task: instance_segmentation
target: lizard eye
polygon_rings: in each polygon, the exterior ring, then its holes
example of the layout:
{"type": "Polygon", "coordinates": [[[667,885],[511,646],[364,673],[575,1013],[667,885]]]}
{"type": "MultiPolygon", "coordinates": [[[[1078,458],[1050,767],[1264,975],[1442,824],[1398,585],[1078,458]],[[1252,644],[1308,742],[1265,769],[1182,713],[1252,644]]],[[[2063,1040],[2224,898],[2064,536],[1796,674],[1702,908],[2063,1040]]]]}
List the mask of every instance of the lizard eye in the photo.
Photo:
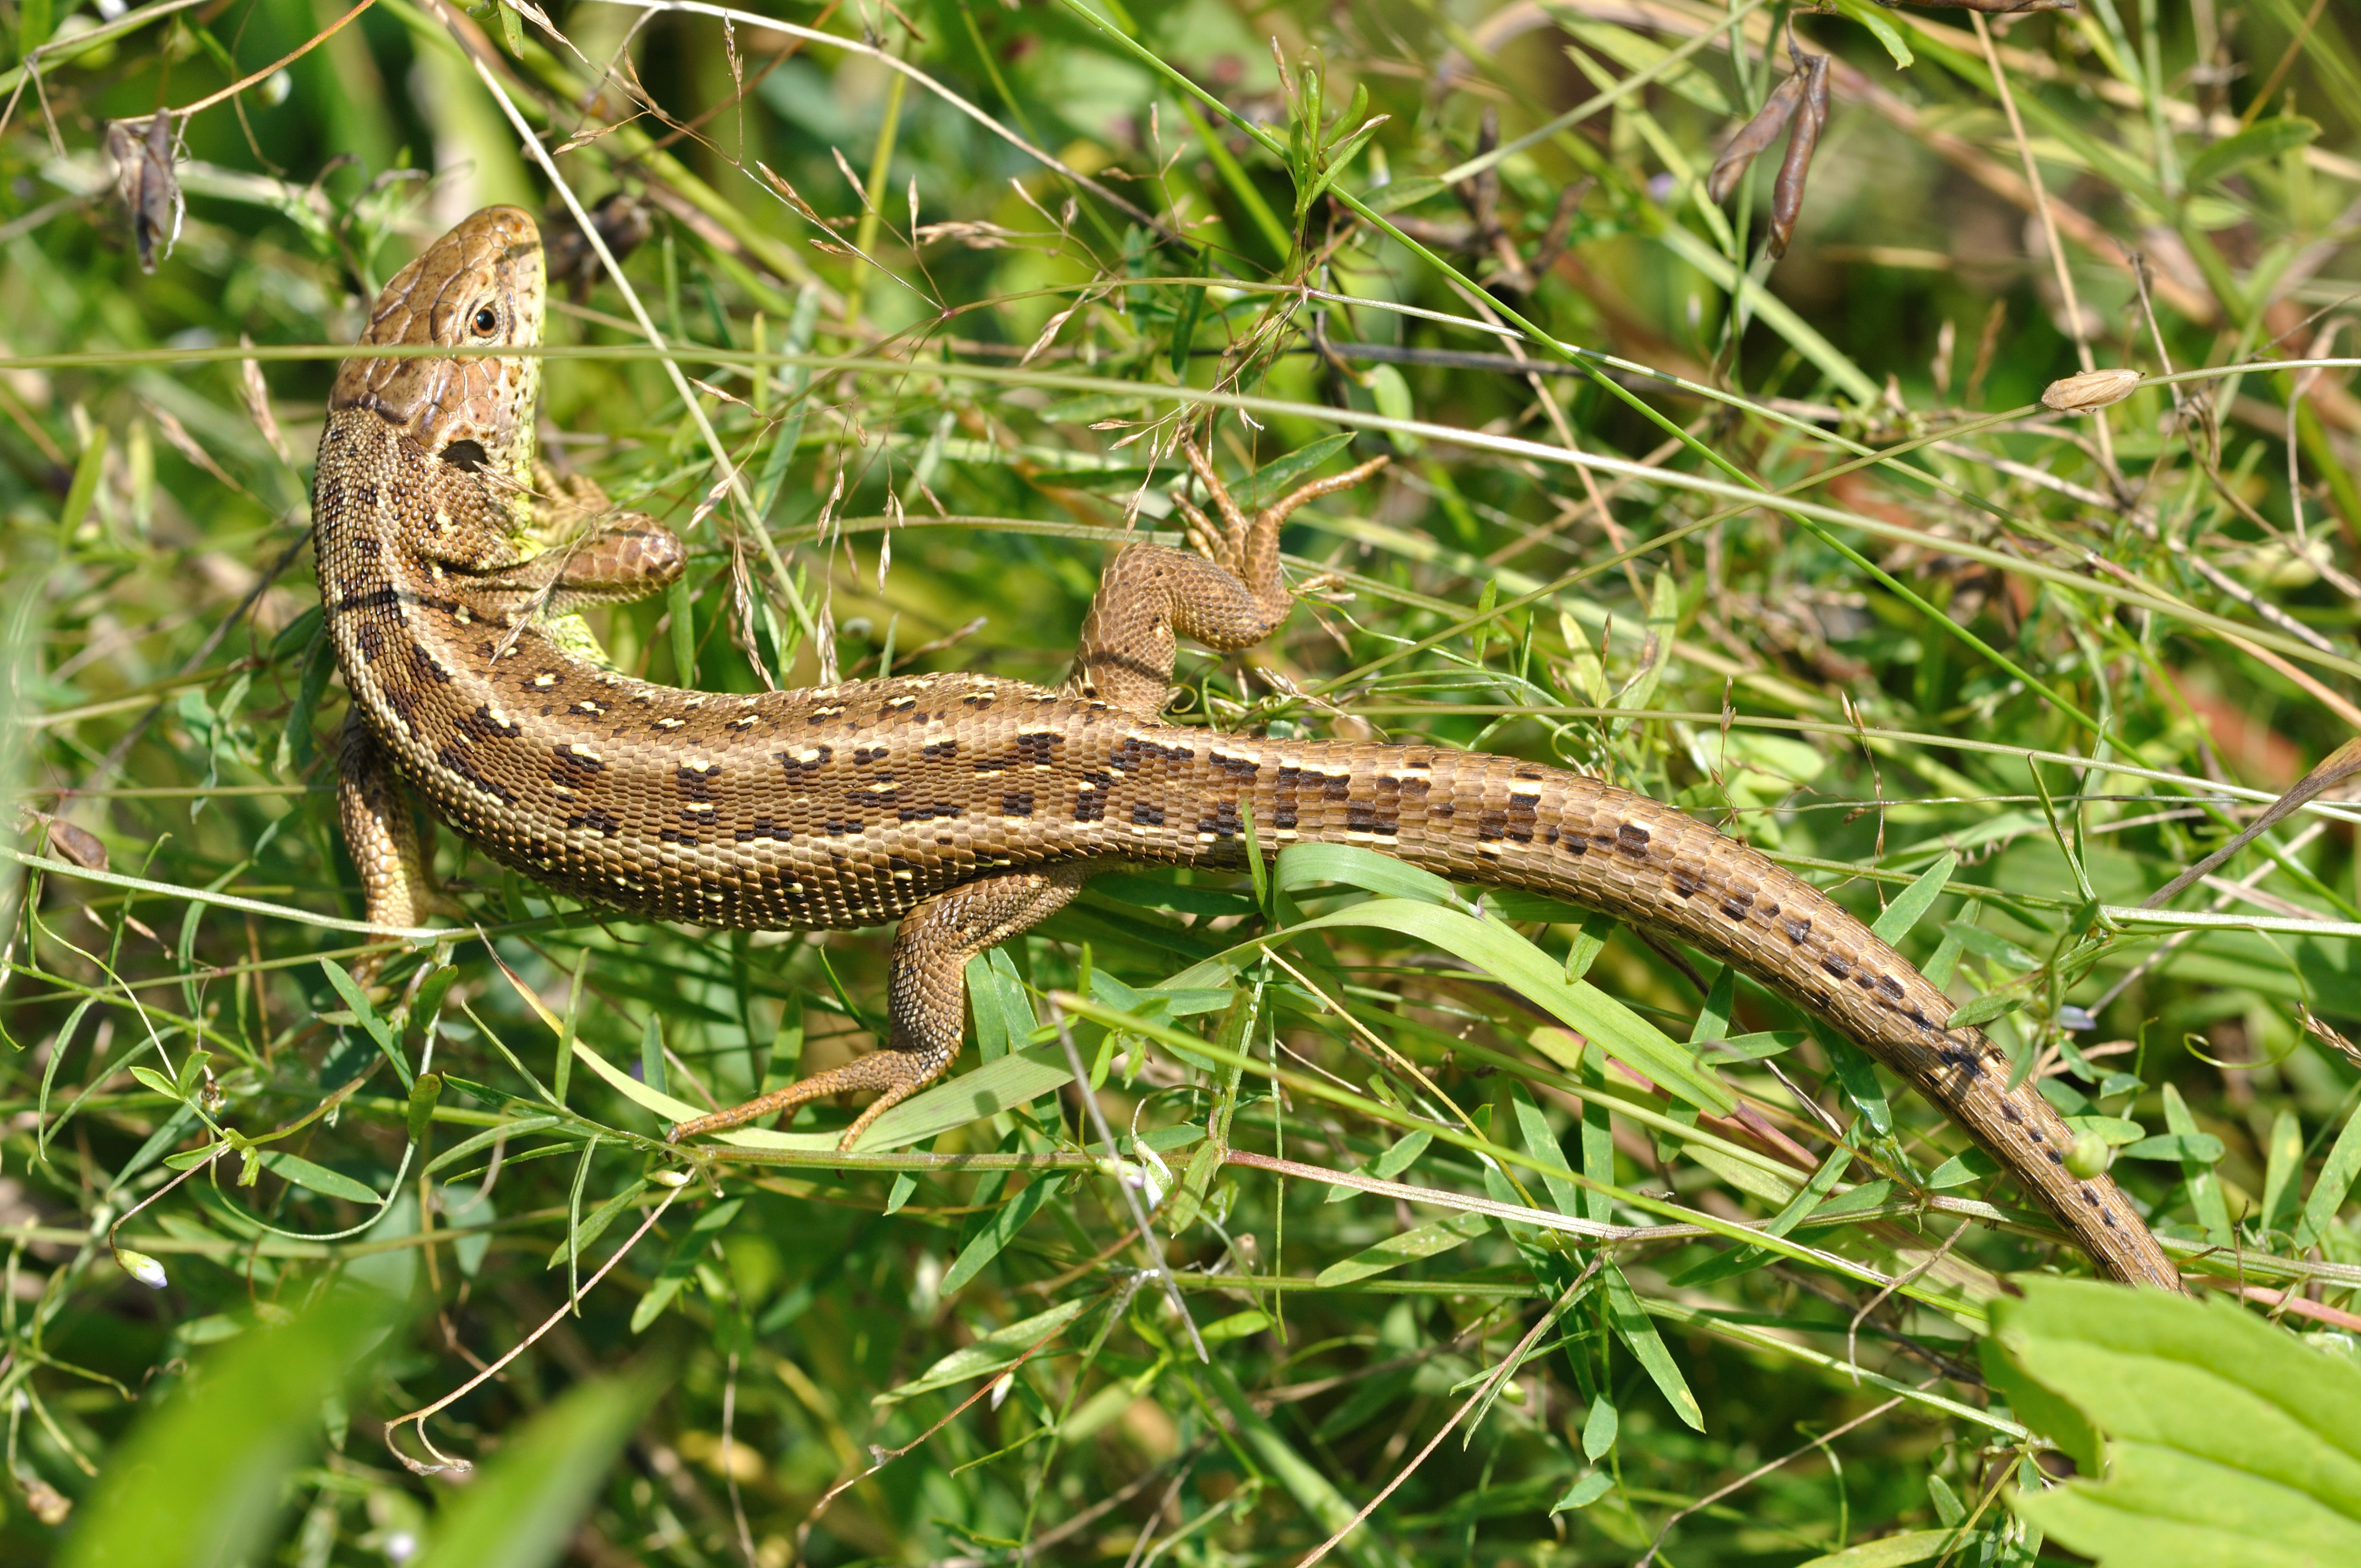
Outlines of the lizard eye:
{"type": "Polygon", "coordinates": [[[498,313],[493,306],[487,304],[479,307],[473,318],[472,324],[475,331],[478,335],[489,336],[497,331],[500,323],[498,313]]]}

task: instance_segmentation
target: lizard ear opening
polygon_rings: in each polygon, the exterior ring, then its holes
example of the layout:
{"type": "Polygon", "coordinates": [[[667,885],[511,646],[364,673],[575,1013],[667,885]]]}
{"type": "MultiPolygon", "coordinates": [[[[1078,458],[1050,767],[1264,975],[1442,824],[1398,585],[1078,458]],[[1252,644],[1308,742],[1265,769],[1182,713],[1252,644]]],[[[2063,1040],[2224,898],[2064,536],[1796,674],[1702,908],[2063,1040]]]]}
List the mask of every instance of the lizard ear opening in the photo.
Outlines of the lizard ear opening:
{"type": "Polygon", "coordinates": [[[445,446],[440,455],[445,462],[466,472],[473,473],[484,466],[488,460],[486,450],[480,443],[472,439],[462,439],[451,442],[445,446]]]}

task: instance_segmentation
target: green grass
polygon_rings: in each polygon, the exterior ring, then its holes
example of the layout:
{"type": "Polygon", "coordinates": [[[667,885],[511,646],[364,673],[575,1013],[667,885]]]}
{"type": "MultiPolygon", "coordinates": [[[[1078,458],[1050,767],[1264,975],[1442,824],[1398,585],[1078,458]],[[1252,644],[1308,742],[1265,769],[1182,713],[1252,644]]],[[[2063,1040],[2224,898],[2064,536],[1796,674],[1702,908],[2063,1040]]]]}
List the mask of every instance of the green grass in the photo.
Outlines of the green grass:
{"type": "MultiPolygon", "coordinates": [[[[2129,908],[2231,836],[2361,723],[2361,421],[2349,357],[2361,277],[2361,39],[2345,10],[2093,1],[1979,29],[1969,13],[1667,2],[1640,34],[1627,7],[974,5],[782,11],[799,31],[588,3],[535,23],[388,0],[185,128],[186,228],[145,276],[104,154],[107,120],[192,103],[306,45],[336,7],[206,5],[106,25],[13,0],[0,151],[0,438],[6,793],[23,828],[0,874],[0,1390],[8,1415],[0,1553],[10,1561],[432,1563],[1301,1562],[1383,1494],[1338,1561],[1792,1565],[1894,1535],[1869,1563],[2071,1560],[2032,1519],[2113,1563],[2090,1518],[2028,1455],[2137,1427],[2092,1389],[2166,1374],[2179,1320],[2123,1318],[2154,1364],[2075,1361],[2057,1295],[1992,1315],[2010,1275],[2087,1270],[1960,1135],[1742,977],[1564,912],[1433,886],[1365,857],[1293,853],[1268,879],[1127,872],[971,971],[975,1050],[861,1157],[829,1153],[849,1106],[688,1167],[660,1145],[665,1103],[726,1104],[873,1044],[887,932],[752,937],[619,920],[544,895],[442,834],[438,870],[478,928],[393,952],[390,994],[357,1005],[338,974],[368,943],[330,794],[342,687],[317,636],[306,466],[335,363],[380,283],[440,228],[486,201],[559,205],[520,115],[584,204],[623,186],[656,214],[625,275],[556,303],[544,413],[563,460],[685,534],[685,589],[594,618],[621,667],[719,692],[928,667],[1057,679],[1109,543],[1170,521],[1174,437],[1195,428],[1245,487],[1392,454],[1385,477],[1297,514],[1290,569],[1337,584],[1244,661],[1184,654],[1184,722],[1479,747],[1581,769],[1686,807],[1821,883],[1971,1005],[2113,1167],[2221,1313],[2246,1303],[2191,1418],[2251,1434],[2237,1379],[2349,1373],[2361,1292],[2361,860],[2332,789],[2154,916],[2129,908]],[[1719,210],[1697,193],[1719,148],[1788,72],[1787,26],[1833,87],[1791,250],[1763,250],[1782,137],[1719,210]],[[1661,1056],[1649,1085],[1559,1026],[1518,964],[1587,976],[1598,1043],[1661,1056]],[[2087,364],[2147,378],[2099,415],[2054,416],[2036,400],[2087,364]],[[105,877],[58,866],[45,813],[104,844],[105,877]],[[1829,1208],[1742,1249],[1817,1170],[1829,1208]],[[396,1458],[481,1464],[466,1489],[396,1458]],[[1091,1075],[1115,1150],[1071,1084],[1091,1075]]],[[[2245,1507],[2235,1485],[2114,1477],[2117,1508],[2245,1507]]]]}

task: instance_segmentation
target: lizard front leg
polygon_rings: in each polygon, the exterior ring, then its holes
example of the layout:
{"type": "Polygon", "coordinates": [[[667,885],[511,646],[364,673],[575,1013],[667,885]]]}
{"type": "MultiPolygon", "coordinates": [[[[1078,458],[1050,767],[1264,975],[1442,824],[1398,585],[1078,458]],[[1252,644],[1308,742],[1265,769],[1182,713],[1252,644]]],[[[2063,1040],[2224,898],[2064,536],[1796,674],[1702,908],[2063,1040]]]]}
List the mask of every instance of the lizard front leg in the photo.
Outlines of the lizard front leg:
{"type": "Polygon", "coordinates": [[[844,1134],[839,1147],[849,1152],[881,1114],[939,1078],[959,1053],[965,1011],[964,967],[974,956],[1027,931],[1072,899],[1091,868],[1083,861],[1041,871],[1003,873],[953,888],[921,905],[902,920],[890,959],[888,991],[891,1034],[888,1047],[737,1106],[675,1124],[665,1135],[671,1143],[725,1129],[843,1092],[873,1090],[881,1091],[844,1134]]]}
{"type": "Polygon", "coordinates": [[[1169,699],[1179,638],[1186,637],[1222,652],[1250,647],[1268,636],[1289,615],[1293,601],[1279,573],[1279,530],[1288,515],[1311,499],[1357,485],[1387,464],[1380,456],[1337,476],[1303,485],[1249,518],[1237,507],[1210,461],[1193,443],[1183,442],[1182,452],[1205,486],[1222,521],[1218,524],[1184,499],[1176,496],[1196,553],[1151,544],[1128,545],[1108,565],[1084,623],[1074,665],[1061,690],[1068,696],[1101,700],[1127,714],[1152,720],[1169,699]]]}

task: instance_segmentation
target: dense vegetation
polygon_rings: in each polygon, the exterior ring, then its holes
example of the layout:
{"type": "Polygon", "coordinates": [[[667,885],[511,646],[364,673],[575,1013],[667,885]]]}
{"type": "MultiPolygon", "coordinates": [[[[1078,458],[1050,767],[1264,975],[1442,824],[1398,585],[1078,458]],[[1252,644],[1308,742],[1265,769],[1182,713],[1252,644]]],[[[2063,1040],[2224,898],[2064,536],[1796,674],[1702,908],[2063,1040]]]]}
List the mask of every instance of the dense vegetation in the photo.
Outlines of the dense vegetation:
{"type": "Polygon", "coordinates": [[[702,5],[192,0],[0,0],[0,777],[18,834],[0,872],[1,1558],[170,1563],[1170,1563],[1429,1562],[1746,1563],[2361,1559],[2360,1351],[2361,882],[2339,744],[2361,719],[2361,404],[2350,389],[2361,232],[2361,29],[2342,5],[2103,0],[2018,15],[1705,0],[1126,5],[1118,0],[792,5],[776,23],[702,5]],[[620,920],[552,898],[442,835],[438,876],[467,914],[441,941],[371,938],[332,810],[340,696],[306,554],[308,464],[335,357],[387,276],[459,215],[500,200],[544,211],[573,269],[553,293],[544,449],[688,541],[679,588],[592,618],[619,667],[719,692],[936,667],[1055,680],[1109,543],[1176,530],[1177,440],[1194,433],[1248,496],[1389,453],[1382,477],[1296,515],[1290,570],[1327,579],[1267,650],[1185,660],[1184,720],[1284,735],[1425,737],[1574,766],[1689,808],[1821,883],[1896,941],[2001,1040],[2151,1215],[2205,1306],[2070,1287],[2084,1263],[1941,1117],[1740,975],[1576,912],[1419,882],[1366,854],[1292,852],[1266,878],[1127,872],[970,971],[976,1054],[852,1157],[829,1152],[851,1106],[817,1107],[763,1146],[666,1151],[662,1124],[872,1046],[886,934],[748,935],[620,920]],[[2160,911],[2136,907],[2320,764],[2325,787],[2160,911]],[[603,275],[566,214],[599,209],[629,288],[603,275]],[[2037,405],[2059,377],[2120,368],[2080,406],[2037,405]]]}

